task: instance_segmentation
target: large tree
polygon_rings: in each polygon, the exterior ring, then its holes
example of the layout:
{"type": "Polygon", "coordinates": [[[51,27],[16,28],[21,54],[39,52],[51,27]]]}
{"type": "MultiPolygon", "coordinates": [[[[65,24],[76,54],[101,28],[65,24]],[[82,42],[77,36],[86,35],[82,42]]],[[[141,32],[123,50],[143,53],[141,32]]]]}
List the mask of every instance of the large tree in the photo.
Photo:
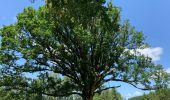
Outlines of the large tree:
{"type": "Polygon", "coordinates": [[[141,54],[139,50],[148,47],[148,46],[144,39],[143,33],[137,31],[126,21],[120,21],[120,11],[118,7],[114,6],[109,2],[107,6],[104,0],[46,0],[45,5],[36,10],[30,7],[25,9],[22,13],[18,14],[16,23],[2,28],[0,32],[2,38],[1,43],[0,57],[1,71],[2,75],[0,79],[0,85],[8,88],[9,89],[15,89],[25,91],[29,93],[37,93],[41,95],[56,96],[68,96],[72,94],[77,94],[82,96],[83,100],[92,100],[95,93],[99,93],[110,88],[115,88],[120,86],[109,86],[104,84],[112,81],[119,82],[125,82],[137,88],[144,90],[156,89],[159,88],[166,87],[169,80],[169,76],[160,65],[155,65],[150,58],[141,54]],[[50,75],[51,73],[55,73],[59,74],[59,78],[54,75],[50,75]],[[30,77],[34,75],[34,79],[30,77]],[[29,76],[31,72],[33,75],[29,76]]]}

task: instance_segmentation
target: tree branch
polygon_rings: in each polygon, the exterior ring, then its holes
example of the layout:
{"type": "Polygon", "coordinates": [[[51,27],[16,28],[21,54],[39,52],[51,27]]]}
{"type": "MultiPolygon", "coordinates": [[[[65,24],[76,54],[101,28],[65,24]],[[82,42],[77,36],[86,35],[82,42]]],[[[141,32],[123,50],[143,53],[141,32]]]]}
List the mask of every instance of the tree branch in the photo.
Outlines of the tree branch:
{"type": "Polygon", "coordinates": [[[80,96],[82,96],[82,93],[76,92],[71,92],[62,94],[58,94],[54,93],[55,94],[43,92],[42,94],[49,96],[60,97],[67,96],[71,95],[76,94],[80,96]]]}
{"type": "Polygon", "coordinates": [[[106,87],[106,88],[95,91],[94,93],[101,93],[102,91],[107,90],[113,88],[118,88],[122,86],[120,85],[118,86],[106,87]]]}
{"type": "Polygon", "coordinates": [[[127,83],[138,89],[143,90],[156,90],[158,88],[156,87],[152,87],[142,88],[137,86],[137,83],[135,86],[134,82],[135,84],[135,80],[127,80],[117,79],[112,78],[102,81],[105,83],[111,81],[117,81],[127,83]]]}

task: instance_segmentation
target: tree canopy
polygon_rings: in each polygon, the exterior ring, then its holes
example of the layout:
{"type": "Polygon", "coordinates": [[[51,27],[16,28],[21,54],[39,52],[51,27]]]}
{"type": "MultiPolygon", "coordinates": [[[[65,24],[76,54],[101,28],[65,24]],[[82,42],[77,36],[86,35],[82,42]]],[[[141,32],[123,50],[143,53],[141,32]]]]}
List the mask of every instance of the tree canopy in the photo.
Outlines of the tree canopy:
{"type": "Polygon", "coordinates": [[[148,47],[142,32],[136,31],[134,27],[130,26],[129,21],[121,21],[120,13],[120,9],[111,3],[106,4],[106,0],[46,0],[45,5],[36,10],[31,7],[25,8],[23,12],[18,14],[16,23],[3,27],[0,32],[2,38],[1,42],[0,57],[1,71],[0,86],[4,86],[10,89],[14,89],[45,95],[57,97],[58,96],[68,96],[74,94],[82,96],[83,100],[92,100],[94,95],[108,89],[118,87],[120,86],[106,86],[105,84],[112,81],[119,82],[124,82],[143,90],[151,90],[166,87],[169,81],[169,74],[165,72],[161,65],[157,65],[152,62],[152,59],[147,56],[141,54],[138,50],[148,47]],[[29,77],[31,72],[34,76],[34,78],[29,77]]]}

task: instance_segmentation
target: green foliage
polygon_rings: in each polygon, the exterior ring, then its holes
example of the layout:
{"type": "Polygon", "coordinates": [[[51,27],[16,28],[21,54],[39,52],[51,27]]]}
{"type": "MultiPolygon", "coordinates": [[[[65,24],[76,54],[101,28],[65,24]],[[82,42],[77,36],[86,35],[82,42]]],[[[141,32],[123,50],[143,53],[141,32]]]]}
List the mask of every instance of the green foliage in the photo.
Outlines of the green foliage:
{"type": "Polygon", "coordinates": [[[42,95],[39,95],[35,93],[32,93],[30,94],[24,91],[18,90],[6,90],[5,87],[2,87],[0,90],[0,100],[42,100],[42,98],[43,100],[42,95]]]}
{"type": "Polygon", "coordinates": [[[169,96],[170,92],[170,89],[161,89],[159,90],[158,90],[154,92],[149,93],[149,94],[142,96],[142,100],[169,100],[170,98],[170,94],[169,96]]]}
{"type": "Polygon", "coordinates": [[[84,100],[92,100],[94,95],[110,88],[114,88],[116,86],[104,87],[104,84],[111,81],[116,81],[128,83],[139,89],[146,90],[161,88],[167,86],[169,79],[169,74],[164,71],[161,65],[156,65],[152,63],[151,58],[145,56],[136,51],[140,49],[146,48],[148,44],[144,41],[145,39],[142,32],[138,32],[132,27],[130,25],[128,21],[122,22],[120,19],[120,9],[110,3],[106,6],[102,6],[105,4],[105,0],[62,0],[46,0],[46,4],[37,10],[30,7],[24,9],[22,13],[18,14],[16,23],[8,26],[4,26],[0,31],[0,34],[2,38],[0,53],[0,62],[2,75],[0,78],[0,86],[5,86],[11,89],[16,89],[28,92],[57,97],[68,96],[74,94],[82,96],[84,100]],[[35,78],[28,77],[31,72],[35,78]],[[55,74],[51,76],[52,72],[62,76],[59,77],[55,74]]]}
{"type": "Polygon", "coordinates": [[[133,97],[127,100],[142,100],[142,96],[136,96],[138,97],[133,97]]]}
{"type": "Polygon", "coordinates": [[[4,91],[1,87],[0,94],[0,100],[21,100],[25,97],[24,96],[20,94],[20,95],[15,94],[15,92],[13,91],[8,91],[10,92],[4,91]]]}
{"type": "Polygon", "coordinates": [[[121,93],[119,93],[114,89],[111,89],[103,91],[102,92],[101,94],[96,94],[93,99],[94,100],[123,100],[120,94],[121,93]]]}
{"type": "Polygon", "coordinates": [[[130,98],[129,100],[170,100],[170,94],[169,96],[170,92],[170,89],[158,89],[160,90],[156,90],[155,92],[150,92],[149,94],[145,94],[141,96],[137,97],[130,98]]]}
{"type": "MultiPolygon", "coordinates": [[[[72,95],[68,97],[61,97],[45,96],[39,95],[34,93],[30,94],[26,93],[27,92],[23,92],[19,91],[21,92],[11,90],[9,91],[4,90],[6,89],[1,88],[0,92],[1,92],[0,96],[0,100],[82,100],[80,96],[76,95],[72,95]]],[[[122,98],[120,94],[114,89],[109,89],[111,90],[106,90],[104,91],[100,94],[96,94],[93,99],[94,100],[122,100],[122,98]]]]}

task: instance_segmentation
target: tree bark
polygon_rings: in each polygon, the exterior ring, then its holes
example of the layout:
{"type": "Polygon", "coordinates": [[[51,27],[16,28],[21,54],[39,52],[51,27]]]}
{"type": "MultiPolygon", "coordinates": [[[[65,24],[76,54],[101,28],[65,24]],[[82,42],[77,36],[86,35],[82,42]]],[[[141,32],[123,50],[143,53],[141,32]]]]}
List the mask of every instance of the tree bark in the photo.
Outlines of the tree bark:
{"type": "Polygon", "coordinates": [[[81,98],[84,100],[93,100],[93,95],[85,95],[81,98]]]}
{"type": "Polygon", "coordinates": [[[95,92],[91,90],[93,89],[84,89],[82,93],[84,93],[82,95],[82,99],[85,100],[93,100],[94,93],[95,92]]]}

